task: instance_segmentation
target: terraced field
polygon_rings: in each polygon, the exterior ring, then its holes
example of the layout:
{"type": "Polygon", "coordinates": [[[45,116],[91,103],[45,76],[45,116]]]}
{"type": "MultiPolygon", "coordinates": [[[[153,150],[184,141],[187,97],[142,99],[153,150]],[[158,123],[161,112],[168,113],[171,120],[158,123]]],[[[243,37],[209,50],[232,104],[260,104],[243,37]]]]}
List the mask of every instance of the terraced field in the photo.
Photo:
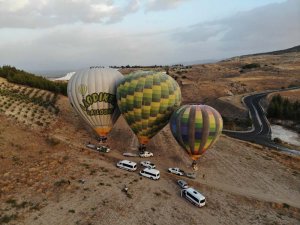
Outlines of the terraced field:
{"type": "Polygon", "coordinates": [[[22,123],[26,125],[32,126],[36,128],[47,128],[50,124],[56,120],[56,116],[59,112],[59,108],[55,105],[58,97],[57,95],[50,92],[38,89],[23,86],[12,84],[1,78],[0,81],[0,113],[3,113],[8,116],[12,119],[19,123],[22,123]]]}

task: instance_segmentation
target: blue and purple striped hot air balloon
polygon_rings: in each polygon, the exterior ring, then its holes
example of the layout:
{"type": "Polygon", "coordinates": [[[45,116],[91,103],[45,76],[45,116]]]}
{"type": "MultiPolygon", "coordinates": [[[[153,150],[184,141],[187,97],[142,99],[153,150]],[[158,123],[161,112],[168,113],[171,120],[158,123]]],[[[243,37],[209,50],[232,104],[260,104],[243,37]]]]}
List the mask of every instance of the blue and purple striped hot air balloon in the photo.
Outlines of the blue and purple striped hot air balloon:
{"type": "Polygon", "coordinates": [[[223,125],[223,121],[221,115],[213,108],[209,106],[205,105],[183,105],[178,109],[174,112],[170,120],[170,125],[171,131],[173,135],[177,141],[186,151],[191,157],[195,161],[199,159],[202,154],[216,142],[222,131],[223,125]]]}

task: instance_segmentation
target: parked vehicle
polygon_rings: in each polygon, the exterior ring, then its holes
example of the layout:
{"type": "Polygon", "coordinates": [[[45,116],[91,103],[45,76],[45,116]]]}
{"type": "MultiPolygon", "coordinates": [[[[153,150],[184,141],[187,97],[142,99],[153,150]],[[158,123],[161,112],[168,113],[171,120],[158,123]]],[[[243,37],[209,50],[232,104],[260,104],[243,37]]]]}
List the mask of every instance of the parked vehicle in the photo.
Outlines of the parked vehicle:
{"type": "Polygon", "coordinates": [[[189,188],[189,187],[186,181],[182,180],[178,180],[177,183],[182,189],[186,189],[189,188]]]}
{"type": "Polygon", "coordinates": [[[90,144],[90,143],[86,145],[87,148],[94,149],[94,150],[98,147],[96,145],[92,144],[90,144]]]}
{"type": "Polygon", "coordinates": [[[125,170],[131,171],[135,171],[137,168],[137,163],[127,160],[122,160],[117,163],[117,167],[125,170]]]}
{"type": "Polygon", "coordinates": [[[106,153],[110,151],[110,148],[106,146],[97,146],[93,144],[87,144],[86,147],[97,151],[100,152],[105,152],[106,153]]]}
{"type": "Polygon", "coordinates": [[[144,151],[145,152],[140,152],[139,155],[141,157],[153,157],[153,153],[152,152],[144,151]]]}
{"type": "Polygon", "coordinates": [[[184,197],[195,205],[199,207],[201,207],[205,205],[206,204],[206,200],[204,196],[199,192],[193,188],[189,188],[185,189],[182,189],[181,192],[181,196],[184,197]]]}
{"type": "Polygon", "coordinates": [[[105,146],[100,146],[99,148],[98,146],[96,150],[99,152],[103,152],[108,153],[110,150],[111,149],[105,146]]]}
{"type": "Polygon", "coordinates": [[[140,170],[140,175],[141,175],[154,180],[158,180],[160,177],[160,171],[155,169],[147,168],[143,169],[141,172],[140,170]]]}
{"type": "Polygon", "coordinates": [[[184,171],[178,168],[170,168],[169,167],[168,172],[171,173],[182,176],[186,173],[184,171]]]}
{"type": "Polygon", "coordinates": [[[156,168],[155,164],[154,164],[149,161],[141,161],[140,164],[145,167],[152,169],[155,169],[156,168]]]}
{"type": "Polygon", "coordinates": [[[134,153],[130,153],[126,152],[127,153],[123,153],[123,156],[130,157],[138,157],[139,155],[134,153]]]}
{"type": "Polygon", "coordinates": [[[196,177],[196,174],[194,173],[185,173],[186,177],[193,179],[197,178],[196,177]]]}

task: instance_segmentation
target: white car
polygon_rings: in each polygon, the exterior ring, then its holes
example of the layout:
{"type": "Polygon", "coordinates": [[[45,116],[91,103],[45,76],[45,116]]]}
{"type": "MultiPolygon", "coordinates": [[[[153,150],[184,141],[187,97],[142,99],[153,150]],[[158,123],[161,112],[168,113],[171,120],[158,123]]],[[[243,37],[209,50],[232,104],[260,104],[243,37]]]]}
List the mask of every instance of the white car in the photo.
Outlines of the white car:
{"type": "Polygon", "coordinates": [[[193,188],[188,188],[186,189],[182,189],[181,192],[181,196],[186,198],[188,200],[195,205],[199,207],[201,207],[205,206],[206,202],[206,200],[204,196],[199,192],[193,188]]]}
{"type": "Polygon", "coordinates": [[[183,189],[185,189],[189,188],[189,187],[186,181],[182,180],[178,180],[177,182],[179,186],[183,189]]]}
{"type": "Polygon", "coordinates": [[[180,168],[169,168],[168,171],[170,173],[176,174],[177,175],[182,176],[186,173],[184,171],[179,169],[180,168]]]}
{"type": "Polygon", "coordinates": [[[153,157],[153,153],[151,152],[145,151],[138,154],[140,155],[138,156],[143,157],[153,157]]]}
{"type": "Polygon", "coordinates": [[[154,164],[149,161],[141,161],[140,164],[141,165],[148,168],[153,169],[157,168],[156,167],[155,164],[154,164]]]}
{"type": "Polygon", "coordinates": [[[158,180],[160,177],[160,171],[155,169],[147,168],[143,169],[141,172],[140,170],[140,175],[141,175],[153,180],[158,180]]]}
{"type": "Polygon", "coordinates": [[[131,171],[135,171],[137,168],[137,163],[127,160],[122,160],[117,163],[117,167],[125,170],[131,171]]]}

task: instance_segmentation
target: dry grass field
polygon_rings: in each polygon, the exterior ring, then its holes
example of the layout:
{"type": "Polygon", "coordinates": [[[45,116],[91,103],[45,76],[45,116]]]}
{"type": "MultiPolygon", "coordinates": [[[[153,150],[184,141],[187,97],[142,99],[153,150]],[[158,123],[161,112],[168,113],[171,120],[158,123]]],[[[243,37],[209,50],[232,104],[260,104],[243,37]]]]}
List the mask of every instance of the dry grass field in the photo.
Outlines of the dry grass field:
{"type": "Polygon", "coordinates": [[[246,94],[251,92],[255,92],[273,89],[279,89],[283,87],[288,87],[292,85],[296,86],[300,86],[300,53],[286,53],[288,54],[276,55],[253,56],[237,57],[217,63],[200,65],[194,65],[190,69],[180,68],[171,70],[170,73],[178,82],[181,86],[184,98],[184,102],[192,102],[209,103],[220,97],[246,94]],[[243,69],[243,66],[254,63],[259,65],[259,67],[248,69],[243,69]]]}
{"type": "MultiPolygon", "coordinates": [[[[161,180],[154,181],[138,176],[139,166],[137,172],[129,172],[115,168],[118,160],[124,159],[122,152],[137,152],[137,141],[124,119],[120,117],[109,136],[108,144],[112,150],[108,153],[99,153],[86,148],[85,144],[89,142],[96,143],[94,133],[73,111],[66,96],[55,96],[48,92],[8,83],[2,79],[0,83],[0,166],[0,224],[53,224],[57,225],[134,224],[160,225],[183,224],[291,224],[298,224],[300,220],[300,158],[285,155],[263,147],[222,136],[215,146],[206,153],[199,161],[199,169],[196,173],[196,179],[184,178],[187,182],[205,195],[207,200],[207,206],[198,209],[180,196],[180,190],[176,182],[180,177],[167,173],[168,167],[179,167],[188,172],[192,172],[191,161],[172,136],[168,126],[156,135],[148,145],[148,149],[154,153],[152,160],[161,172],[161,180]],[[123,192],[125,185],[129,188],[128,193],[123,192]]],[[[185,102],[214,101],[220,97],[234,106],[243,109],[238,99],[248,92],[257,91],[267,88],[278,88],[299,82],[299,73],[294,72],[295,66],[287,67],[288,62],[293,65],[288,59],[281,64],[272,57],[265,59],[269,63],[255,57],[248,62],[244,59],[235,59],[217,64],[201,65],[194,66],[179,76],[175,69],[169,72],[181,83],[185,102]],[[267,64],[268,69],[265,76],[260,70],[238,72],[242,64],[252,62],[251,60],[259,61],[261,65],[267,64]],[[260,76],[284,78],[284,83],[276,83],[275,80],[261,79],[260,76]],[[289,75],[283,73],[289,70],[289,75]]],[[[133,161],[140,162],[141,158],[129,158],[133,161]]]]}

